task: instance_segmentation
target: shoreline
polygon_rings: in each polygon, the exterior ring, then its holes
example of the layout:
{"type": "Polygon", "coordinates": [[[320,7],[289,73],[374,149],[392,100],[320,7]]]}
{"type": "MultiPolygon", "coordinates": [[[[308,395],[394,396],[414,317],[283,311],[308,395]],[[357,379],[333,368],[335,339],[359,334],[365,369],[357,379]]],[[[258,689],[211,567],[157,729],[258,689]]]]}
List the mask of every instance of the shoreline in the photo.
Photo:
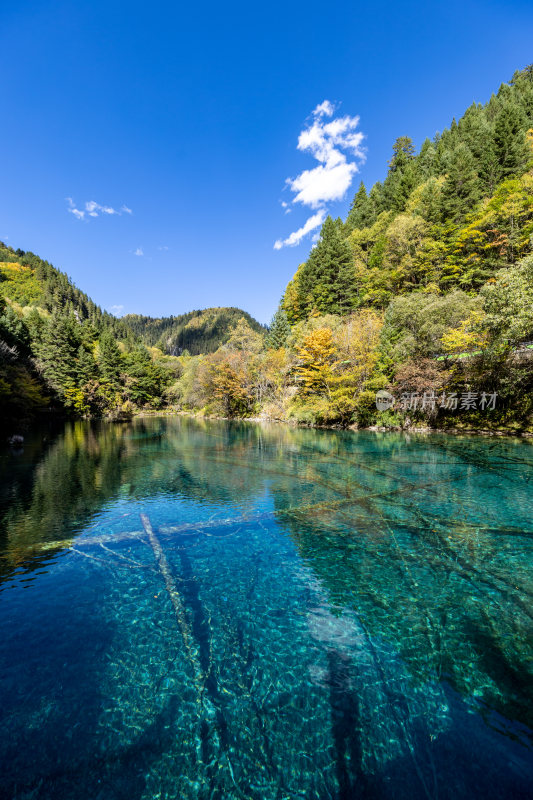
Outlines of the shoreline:
{"type": "Polygon", "coordinates": [[[214,420],[240,422],[267,423],[274,423],[296,428],[324,430],[351,431],[367,431],[385,433],[432,434],[466,435],[516,438],[528,439],[533,437],[533,432],[528,431],[496,430],[481,428],[463,428],[459,427],[441,428],[436,428],[428,426],[411,426],[407,427],[393,426],[389,427],[376,425],[364,426],[351,425],[346,427],[342,427],[338,425],[323,425],[304,423],[276,418],[259,416],[249,417],[227,417],[215,415],[206,415],[192,411],[179,410],[170,412],[158,411],[142,411],[134,415],[132,419],[154,417],[184,416],[204,420],[214,420]]]}
{"type": "MultiPolygon", "coordinates": [[[[305,423],[266,416],[236,417],[227,417],[216,415],[206,415],[198,412],[183,410],[152,410],[147,409],[134,413],[130,418],[76,417],[58,414],[53,416],[54,422],[79,421],[118,423],[127,423],[137,419],[159,417],[163,418],[183,416],[200,420],[217,420],[221,421],[278,424],[294,428],[324,430],[349,431],[367,431],[377,433],[397,433],[425,435],[436,434],[445,434],[453,436],[464,436],[503,437],[527,440],[533,439],[533,431],[526,430],[450,427],[433,427],[426,425],[411,425],[407,427],[375,425],[361,426],[354,424],[345,427],[334,425],[305,423]]],[[[0,430],[0,437],[7,441],[14,435],[23,435],[52,417],[46,415],[20,425],[11,425],[0,430]]]]}

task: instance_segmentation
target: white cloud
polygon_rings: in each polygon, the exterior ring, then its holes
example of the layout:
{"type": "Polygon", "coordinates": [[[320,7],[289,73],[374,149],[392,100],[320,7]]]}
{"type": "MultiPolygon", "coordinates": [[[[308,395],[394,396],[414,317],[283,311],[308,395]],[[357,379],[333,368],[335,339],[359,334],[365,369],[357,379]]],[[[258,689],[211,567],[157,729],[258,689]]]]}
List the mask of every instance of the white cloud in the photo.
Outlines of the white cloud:
{"type": "Polygon", "coordinates": [[[112,313],[116,316],[120,316],[121,314],[124,310],[124,305],[118,304],[114,305],[111,305],[109,309],[111,313],[112,313]]]}
{"type": "Polygon", "coordinates": [[[142,247],[137,247],[133,254],[136,256],[143,256],[144,254],[142,247]]]}
{"type": "MultiPolygon", "coordinates": [[[[292,204],[300,204],[321,212],[322,220],[326,217],[328,203],[343,199],[359,169],[359,164],[365,160],[365,153],[362,145],[364,134],[357,130],[359,123],[359,116],[346,116],[325,120],[334,116],[335,106],[329,100],[325,100],[312,111],[312,120],[301,132],[298,138],[297,149],[311,154],[319,163],[315,168],[304,170],[294,178],[287,178],[286,184],[294,194],[292,204]]],[[[275,249],[298,244],[305,235],[315,228],[317,224],[308,225],[317,218],[316,214],[307,220],[303,227],[283,240],[278,239],[274,245],[275,249]]],[[[286,214],[290,209],[287,203],[281,202],[286,214]]]]}
{"type": "Polygon", "coordinates": [[[160,251],[168,251],[169,249],[169,247],[167,246],[158,246],[157,250],[158,249],[160,251]]]}
{"type": "Polygon", "coordinates": [[[66,199],[68,206],[67,211],[75,216],[78,220],[84,220],[86,216],[94,218],[103,215],[111,216],[116,215],[120,216],[124,213],[132,214],[132,210],[123,205],[119,211],[110,206],[100,204],[93,200],[86,201],[83,208],[78,208],[75,203],[72,197],[67,197],[66,199]]]}
{"type": "Polygon", "coordinates": [[[357,166],[352,163],[344,162],[329,168],[321,164],[312,170],[305,170],[295,179],[289,182],[292,191],[297,193],[292,202],[298,202],[315,209],[322,207],[325,203],[342,199],[352,182],[354,175],[357,171],[357,166]]]}
{"type": "Polygon", "coordinates": [[[334,113],[335,107],[330,101],[324,100],[321,104],[317,105],[313,112],[313,116],[320,116],[324,115],[326,116],[330,116],[334,113]]]}
{"type": "Polygon", "coordinates": [[[288,236],[285,240],[277,240],[274,245],[274,249],[278,250],[285,246],[295,246],[299,244],[304,237],[310,232],[323,224],[326,216],[326,211],[323,208],[309,218],[302,227],[288,236]]]}

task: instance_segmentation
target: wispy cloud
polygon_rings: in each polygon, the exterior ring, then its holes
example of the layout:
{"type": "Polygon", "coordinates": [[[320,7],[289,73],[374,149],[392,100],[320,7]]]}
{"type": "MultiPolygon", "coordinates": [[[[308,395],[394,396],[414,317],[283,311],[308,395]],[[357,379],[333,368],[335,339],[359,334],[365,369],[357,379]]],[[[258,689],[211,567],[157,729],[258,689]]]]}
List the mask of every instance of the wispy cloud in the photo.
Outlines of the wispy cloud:
{"type": "Polygon", "coordinates": [[[109,311],[116,316],[120,316],[124,310],[124,305],[120,304],[116,304],[109,307],[109,311]]]}
{"type": "Polygon", "coordinates": [[[169,249],[169,247],[167,246],[158,246],[157,250],[158,249],[160,251],[168,251],[169,249]]]}
{"type": "MultiPolygon", "coordinates": [[[[278,239],[274,245],[275,249],[298,245],[304,237],[323,222],[327,214],[327,205],[331,202],[341,200],[345,195],[365,158],[365,154],[362,144],[365,135],[357,130],[359,123],[359,117],[344,116],[333,118],[335,107],[330,101],[325,100],[315,108],[307,125],[301,132],[298,139],[297,150],[310,153],[319,163],[317,167],[303,171],[294,178],[287,178],[286,184],[294,194],[292,204],[300,204],[316,211],[302,227],[284,239],[278,239]]],[[[287,214],[288,204],[281,202],[287,214]]]]}
{"type": "Polygon", "coordinates": [[[143,247],[137,247],[133,252],[134,255],[137,256],[144,256],[144,252],[142,248],[143,247]]]}
{"type": "Polygon", "coordinates": [[[124,213],[129,214],[133,213],[131,209],[124,205],[119,210],[107,205],[102,205],[93,200],[86,201],[81,209],[77,206],[72,197],[67,197],[67,211],[75,216],[78,220],[84,220],[88,217],[94,218],[102,215],[105,216],[120,216],[124,213]]]}
{"type": "Polygon", "coordinates": [[[305,236],[313,230],[322,225],[326,217],[326,211],[322,209],[315,214],[308,218],[304,225],[300,228],[292,233],[285,240],[277,239],[274,245],[274,249],[278,250],[285,246],[297,246],[305,236]]]}

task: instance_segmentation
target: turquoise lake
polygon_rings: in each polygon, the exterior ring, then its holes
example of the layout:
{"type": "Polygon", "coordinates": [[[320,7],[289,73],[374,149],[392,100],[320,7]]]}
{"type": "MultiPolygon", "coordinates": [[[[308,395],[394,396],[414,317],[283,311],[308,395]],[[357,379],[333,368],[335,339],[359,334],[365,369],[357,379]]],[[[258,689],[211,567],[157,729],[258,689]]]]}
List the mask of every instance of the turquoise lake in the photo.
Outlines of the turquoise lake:
{"type": "Polygon", "coordinates": [[[533,798],[533,442],[508,439],[293,429],[287,426],[203,421],[185,418],[150,418],[126,424],[74,423],[33,432],[20,448],[0,452],[0,797],[16,800],[215,800],[347,800],[354,799],[533,798]]]}

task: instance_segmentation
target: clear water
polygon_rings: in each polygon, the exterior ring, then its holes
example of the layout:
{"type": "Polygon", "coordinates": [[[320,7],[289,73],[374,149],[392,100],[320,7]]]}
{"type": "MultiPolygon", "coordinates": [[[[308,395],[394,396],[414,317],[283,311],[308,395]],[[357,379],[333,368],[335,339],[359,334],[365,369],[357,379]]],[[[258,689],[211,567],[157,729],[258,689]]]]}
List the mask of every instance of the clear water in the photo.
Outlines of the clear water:
{"type": "Polygon", "coordinates": [[[78,423],[29,436],[22,451],[3,451],[0,458],[1,561],[0,610],[0,797],[7,798],[130,800],[153,798],[263,800],[378,798],[533,798],[533,595],[532,446],[530,442],[458,437],[319,431],[178,419],[151,419],[124,425],[78,423]]]}

